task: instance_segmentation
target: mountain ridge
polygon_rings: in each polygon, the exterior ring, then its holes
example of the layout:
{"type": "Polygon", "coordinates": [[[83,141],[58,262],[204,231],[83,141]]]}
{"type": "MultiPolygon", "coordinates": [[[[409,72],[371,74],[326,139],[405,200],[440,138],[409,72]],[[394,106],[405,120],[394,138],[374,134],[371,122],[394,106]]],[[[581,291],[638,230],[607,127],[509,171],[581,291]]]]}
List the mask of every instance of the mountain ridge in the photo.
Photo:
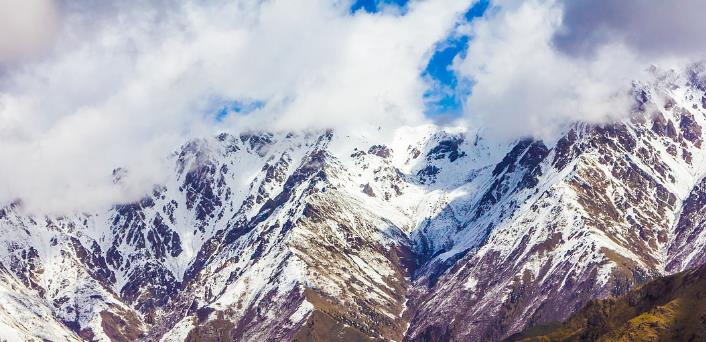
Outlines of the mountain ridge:
{"type": "MultiPolygon", "coordinates": [[[[428,126],[398,129],[389,140],[339,134],[331,130],[304,132],[223,134],[186,143],[172,157],[174,168],[169,180],[138,201],[116,205],[102,212],[43,217],[23,214],[20,201],[0,210],[0,300],[17,311],[0,315],[9,338],[37,337],[52,340],[209,340],[217,337],[251,341],[328,339],[335,335],[353,340],[378,339],[402,341],[500,340],[529,326],[565,319],[593,299],[621,295],[653,278],[697,266],[706,254],[706,234],[702,212],[706,117],[706,81],[668,71],[655,85],[635,85],[636,104],[632,115],[624,121],[603,125],[575,124],[554,140],[528,139],[496,144],[472,132],[428,126]]],[[[128,170],[115,170],[116,183],[128,170]]]]}

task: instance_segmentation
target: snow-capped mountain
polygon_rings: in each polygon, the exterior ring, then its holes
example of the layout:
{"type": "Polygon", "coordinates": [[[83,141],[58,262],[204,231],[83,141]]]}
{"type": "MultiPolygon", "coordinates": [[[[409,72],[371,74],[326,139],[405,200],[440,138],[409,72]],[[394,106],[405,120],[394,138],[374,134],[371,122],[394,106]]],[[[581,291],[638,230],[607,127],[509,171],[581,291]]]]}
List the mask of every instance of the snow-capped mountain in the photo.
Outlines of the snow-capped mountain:
{"type": "MultiPolygon", "coordinates": [[[[652,278],[700,265],[706,257],[706,234],[703,204],[706,197],[706,82],[701,70],[662,73],[655,83],[635,85],[636,105],[629,119],[609,125],[574,124],[556,139],[495,142],[477,131],[429,126],[399,128],[388,135],[339,133],[335,131],[223,134],[186,143],[171,156],[173,168],[167,181],[135,203],[125,203],[101,210],[58,217],[25,214],[21,200],[4,206],[0,213],[0,336],[9,339],[149,341],[216,340],[263,341],[393,340],[398,341],[497,341],[531,325],[565,319],[592,299],[622,294],[652,278]]],[[[118,169],[113,174],[116,183],[130,170],[118,169]]]]}

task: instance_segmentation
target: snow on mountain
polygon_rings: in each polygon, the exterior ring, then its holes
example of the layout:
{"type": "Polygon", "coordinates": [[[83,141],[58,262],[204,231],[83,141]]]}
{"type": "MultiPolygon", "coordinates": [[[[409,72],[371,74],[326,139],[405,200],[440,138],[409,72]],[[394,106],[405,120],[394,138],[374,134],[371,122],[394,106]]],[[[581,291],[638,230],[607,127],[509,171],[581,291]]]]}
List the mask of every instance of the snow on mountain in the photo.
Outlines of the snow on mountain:
{"type": "MultiPolygon", "coordinates": [[[[25,214],[20,200],[0,209],[0,331],[11,341],[31,336],[51,340],[279,340],[381,339],[402,341],[499,340],[530,325],[566,318],[591,299],[620,294],[656,276],[675,272],[701,264],[706,256],[703,207],[706,148],[703,143],[706,124],[706,84],[696,68],[689,73],[663,72],[655,84],[635,84],[636,105],[631,119],[608,125],[575,124],[553,141],[527,140],[496,142],[477,131],[428,125],[355,135],[326,131],[232,134],[226,133],[186,143],[171,156],[173,174],[139,201],[119,204],[105,210],[61,216],[25,214]]],[[[116,183],[128,170],[117,169],[113,174],[116,183]]]]}
{"type": "Polygon", "coordinates": [[[656,85],[636,85],[637,103],[633,117],[625,122],[601,126],[576,125],[551,146],[539,141],[521,140],[492,171],[491,184],[482,191],[483,195],[466,217],[462,232],[483,229],[488,232],[481,245],[474,245],[454,256],[455,260],[438,280],[435,273],[418,277],[412,300],[415,309],[407,337],[411,340],[445,340],[449,338],[495,340],[518,331],[528,324],[546,323],[564,318],[584,305],[589,299],[621,294],[655,276],[683,269],[679,267],[666,268],[670,262],[681,258],[673,247],[681,241],[674,225],[695,210],[683,204],[694,187],[704,176],[703,128],[706,122],[702,100],[704,88],[668,72],[656,85]]]}

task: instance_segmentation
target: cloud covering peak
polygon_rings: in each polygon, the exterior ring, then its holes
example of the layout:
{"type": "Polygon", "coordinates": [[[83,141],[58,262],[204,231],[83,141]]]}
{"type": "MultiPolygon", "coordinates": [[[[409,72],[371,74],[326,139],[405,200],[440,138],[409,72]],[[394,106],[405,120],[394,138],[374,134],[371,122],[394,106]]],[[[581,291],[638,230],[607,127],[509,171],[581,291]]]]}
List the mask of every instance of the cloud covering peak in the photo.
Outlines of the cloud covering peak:
{"type": "Polygon", "coordinates": [[[427,123],[425,97],[433,87],[453,95],[465,123],[502,139],[525,136],[548,137],[574,121],[601,122],[619,119],[629,112],[632,81],[643,78],[650,64],[672,67],[702,58],[703,22],[694,17],[703,6],[700,1],[685,0],[682,6],[669,6],[660,1],[500,0],[482,3],[483,12],[464,16],[476,0],[447,0],[375,1],[356,10],[354,1],[306,0],[110,1],[26,0],[18,7],[16,1],[0,0],[0,145],[0,158],[12,166],[0,168],[0,204],[22,197],[29,208],[62,211],[137,199],[166,174],[165,156],[189,139],[226,130],[234,131],[251,129],[286,130],[329,128],[354,131],[427,123]],[[454,84],[430,84],[425,69],[435,51],[451,38],[458,44],[444,60],[453,60],[445,77],[454,84]],[[111,171],[122,166],[130,171],[120,184],[112,184],[111,171]],[[446,89],[457,84],[471,89],[446,89]]]}
{"type": "Polygon", "coordinates": [[[454,69],[475,84],[466,102],[466,119],[471,125],[484,127],[493,133],[505,136],[532,136],[542,138],[552,137],[572,122],[604,123],[629,116],[634,99],[632,87],[634,81],[650,81],[649,67],[655,65],[665,70],[683,68],[686,64],[703,58],[703,49],[689,47],[688,40],[699,46],[704,37],[702,21],[695,21],[689,12],[703,6],[696,1],[685,1],[684,7],[661,1],[641,1],[497,0],[488,15],[469,24],[467,29],[473,36],[465,57],[455,60],[454,69]],[[664,9],[665,17],[659,18],[660,8],[664,9]]]}
{"type": "MultiPolygon", "coordinates": [[[[40,52],[18,64],[5,64],[0,81],[0,157],[13,165],[0,170],[0,202],[6,202],[20,197],[30,206],[61,210],[134,199],[165,175],[164,157],[190,137],[212,134],[220,129],[235,130],[265,128],[273,131],[331,127],[354,130],[369,126],[415,124],[425,121],[422,95],[427,87],[419,75],[435,43],[450,31],[469,4],[466,0],[415,1],[406,6],[405,13],[351,13],[349,2],[318,0],[165,1],[147,4],[138,1],[60,2],[43,1],[46,5],[57,9],[62,25],[53,33],[57,37],[40,52]],[[109,180],[112,168],[127,167],[129,178],[116,185],[109,180]],[[236,111],[234,103],[257,103],[245,113],[236,111]]],[[[39,25],[44,18],[36,12],[32,24],[39,25]]]]}

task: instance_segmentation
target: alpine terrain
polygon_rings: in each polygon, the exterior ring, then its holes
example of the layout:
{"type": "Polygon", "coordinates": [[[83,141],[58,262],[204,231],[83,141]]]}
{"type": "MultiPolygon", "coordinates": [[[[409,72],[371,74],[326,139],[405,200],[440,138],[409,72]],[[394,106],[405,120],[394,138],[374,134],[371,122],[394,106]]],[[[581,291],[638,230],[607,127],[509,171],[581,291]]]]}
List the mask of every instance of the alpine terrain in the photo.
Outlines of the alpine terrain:
{"type": "MultiPolygon", "coordinates": [[[[0,337],[10,340],[99,341],[499,341],[531,327],[565,320],[595,299],[621,296],[653,279],[701,266],[706,256],[706,71],[699,64],[685,71],[653,71],[656,82],[633,84],[634,108],[622,121],[601,125],[575,123],[553,138],[498,142],[479,130],[429,125],[388,130],[384,127],[355,135],[331,130],[315,131],[226,133],[187,142],[168,157],[172,166],[168,179],[137,201],[63,216],[28,214],[21,198],[0,208],[0,337]]],[[[132,170],[116,168],[111,177],[117,184],[132,170]]]]}
{"type": "Polygon", "coordinates": [[[706,323],[704,293],[706,286],[706,267],[701,267],[676,274],[656,279],[621,297],[593,301],[561,325],[536,326],[529,329],[523,334],[514,335],[510,340],[529,341],[625,341],[648,340],[675,341],[698,341],[706,339],[706,323]]]}

